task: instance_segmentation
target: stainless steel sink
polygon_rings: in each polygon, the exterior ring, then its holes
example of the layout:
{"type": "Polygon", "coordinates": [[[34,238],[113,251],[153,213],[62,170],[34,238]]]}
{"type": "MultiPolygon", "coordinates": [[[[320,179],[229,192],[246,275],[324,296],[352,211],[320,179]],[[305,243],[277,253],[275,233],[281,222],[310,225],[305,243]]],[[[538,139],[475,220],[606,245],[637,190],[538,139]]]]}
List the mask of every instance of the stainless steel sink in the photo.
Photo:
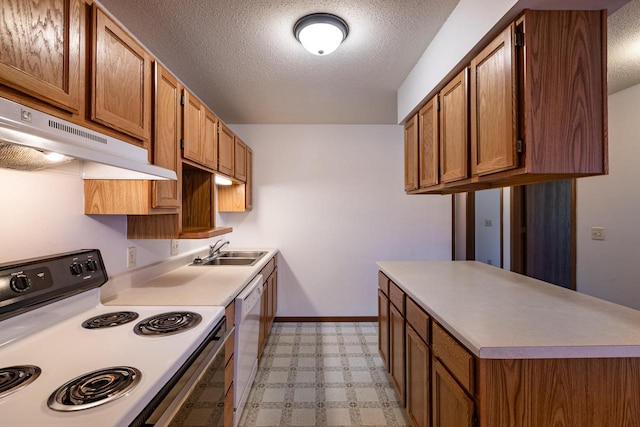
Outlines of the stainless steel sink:
{"type": "Polygon", "coordinates": [[[230,251],[226,252],[221,252],[212,257],[202,258],[196,258],[191,265],[194,266],[249,266],[253,265],[265,255],[268,253],[265,251],[230,251]]]}
{"type": "Polygon", "coordinates": [[[217,258],[252,258],[259,259],[267,253],[264,251],[226,251],[224,252],[220,252],[217,258]]]}
{"type": "Polygon", "coordinates": [[[206,260],[200,264],[195,264],[198,265],[211,266],[228,265],[245,266],[252,265],[258,260],[254,258],[223,258],[217,257],[219,258],[214,258],[207,261],[206,260]]]}

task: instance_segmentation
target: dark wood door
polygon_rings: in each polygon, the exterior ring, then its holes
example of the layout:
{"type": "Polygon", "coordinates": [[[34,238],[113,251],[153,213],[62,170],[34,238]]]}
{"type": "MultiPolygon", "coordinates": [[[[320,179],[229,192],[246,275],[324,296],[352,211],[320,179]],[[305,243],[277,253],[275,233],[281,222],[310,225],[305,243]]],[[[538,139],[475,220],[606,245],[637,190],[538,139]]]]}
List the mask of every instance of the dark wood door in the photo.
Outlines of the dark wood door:
{"type": "Polygon", "coordinates": [[[575,289],[576,285],[575,197],[575,180],[562,180],[524,186],[514,187],[513,198],[512,261],[512,270],[528,276],[571,289],[575,289]]]}
{"type": "Polygon", "coordinates": [[[390,303],[390,310],[389,314],[390,322],[390,373],[395,387],[400,397],[401,404],[404,408],[405,402],[405,323],[404,318],[394,305],[390,303]]]}
{"type": "Polygon", "coordinates": [[[412,327],[407,326],[406,331],[407,365],[407,413],[414,426],[419,427],[428,427],[430,418],[430,351],[427,345],[412,327]]]}
{"type": "Polygon", "coordinates": [[[473,421],[474,407],[474,402],[466,393],[438,360],[434,359],[432,365],[433,420],[432,427],[470,427],[473,421]]]}

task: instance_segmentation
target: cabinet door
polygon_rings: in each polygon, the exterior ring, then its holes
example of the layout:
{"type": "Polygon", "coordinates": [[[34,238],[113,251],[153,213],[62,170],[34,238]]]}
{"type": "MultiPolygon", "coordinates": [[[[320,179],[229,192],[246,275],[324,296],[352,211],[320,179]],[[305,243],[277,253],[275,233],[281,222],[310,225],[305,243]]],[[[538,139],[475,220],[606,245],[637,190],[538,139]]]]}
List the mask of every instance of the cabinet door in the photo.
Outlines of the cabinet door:
{"type": "Polygon", "coordinates": [[[234,174],[235,178],[241,181],[246,181],[246,158],[247,148],[246,144],[237,137],[234,137],[234,165],[235,163],[234,174]]]}
{"type": "MultiPolygon", "coordinates": [[[[177,79],[156,62],[155,67],[155,91],[154,136],[152,150],[154,164],[177,172],[179,167],[180,103],[181,90],[177,79]]],[[[180,207],[180,180],[176,181],[166,180],[168,181],[153,181],[152,204],[154,208],[167,207],[180,207]]]]}
{"type": "Polygon", "coordinates": [[[253,175],[252,156],[252,152],[251,148],[247,147],[246,160],[246,172],[245,195],[245,210],[248,211],[252,210],[253,194],[252,188],[253,184],[253,175]]]}
{"type": "Polygon", "coordinates": [[[184,118],[183,129],[183,157],[198,163],[203,163],[204,155],[204,137],[206,110],[203,104],[185,88],[184,92],[183,111],[184,118]]]}
{"type": "Polygon", "coordinates": [[[395,387],[399,394],[401,405],[404,406],[405,402],[405,322],[403,316],[393,304],[390,304],[390,374],[395,387]]]}
{"type": "Polygon", "coordinates": [[[92,104],[92,120],[148,142],[150,133],[151,99],[151,56],[125,31],[114,22],[94,4],[93,9],[93,31],[92,104]]]}
{"type": "Polygon", "coordinates": [[[214,114],[205,107],[204,124],[202,147],[202,156],[201,163],[205,166],[215,170],[217,163],[217,129],[218,119],[214,114]]]}
{"type": "Polygon", "coordinates": [[[430,416],[430,371],[429,367],[430,359],[430,351],[426,344],[412,327],[407,326],[406,336],[407,344],[407,413],[415,427],[428,427],[430,416]]]}
{"type": "Polygon", "coordinates": [[[441,181],[446,183],[468,178],[468,94],[467,88],[468,72],[466,68],[455,77],[440,93],[441,106],[440,117],[440,155],[441,181]]]}
{"type": "Polygon", "coordinates": [[[474,403],[443,366],[435,357],[432,362],[432,390],[433,396],[432,400],[433,422],[432,427],[471,427],[474,413],[474,403]]]}
{"type": "Polygon", "coordinates": [[[218,171],[231,177],[234,177],[234,164],[235,142],[234,135],[226,125],[220,121],[219,123],[218,146],[218,171]]]}
{"type": "Polygon", "coordinates": [[[389,300],[381,289],[378,289],[378,344],[379,352],[384,364],[387,368],[389,372],[389,332],[390,334],[389,325],[389,300]]]}
{"type": "Polygon", "coordinates": [[[405,123],[404,136],[405,180],[405,191],[410,191],[418,189],[418,116],[415,115],[405,123]]]}
{"type": "Polygon", "coordinates": [[[481,175],[511,169],[517,167],[517,110],[516,69],[513,39],[516,24],[511,24],[477,56],[471,62],[471,161],[472,175],[481,175]]]}
{"type": "Polygon", "coordinates": [[[419,187],[424,188],[439,184],[439,165],[438,142],[438,96],[436,95],[418,112],[419,122],[419,144],[418,148],[419,156],[419,187]]]}
{"type": "Polygon", "coordinates": [[[266,342],[267,336],[267,316],[269,296],[268,293],[269,285],[268,287],[268,281],[263,283],[263,292],[261,298],[261,308],[259,326],[258,354],[258,358],[259,360],[262,356],[266,342]]]}
{"type": "Polygon", "coordinates": [[[3,24],[0,33],[0,83],[76,114],[81,112],[84,82],[84,68],[81,62],[84,57],[81,51],[84,14],[82,8],[85,4],[79,0],[3,0],[0,7],[3,24]]]}

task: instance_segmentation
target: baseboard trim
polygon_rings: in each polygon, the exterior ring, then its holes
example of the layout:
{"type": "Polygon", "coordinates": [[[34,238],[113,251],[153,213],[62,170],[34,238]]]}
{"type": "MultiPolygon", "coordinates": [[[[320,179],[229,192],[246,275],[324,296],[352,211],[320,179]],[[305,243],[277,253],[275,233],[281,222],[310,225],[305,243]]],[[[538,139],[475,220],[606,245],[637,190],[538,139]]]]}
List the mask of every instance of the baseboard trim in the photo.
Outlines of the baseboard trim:
{"type": "Polygon", "coordinates": [[[320,316],[318,317],[275,317],[274,321],[277,322],[377,322],[378,318],[377,316],[320,316]]]}

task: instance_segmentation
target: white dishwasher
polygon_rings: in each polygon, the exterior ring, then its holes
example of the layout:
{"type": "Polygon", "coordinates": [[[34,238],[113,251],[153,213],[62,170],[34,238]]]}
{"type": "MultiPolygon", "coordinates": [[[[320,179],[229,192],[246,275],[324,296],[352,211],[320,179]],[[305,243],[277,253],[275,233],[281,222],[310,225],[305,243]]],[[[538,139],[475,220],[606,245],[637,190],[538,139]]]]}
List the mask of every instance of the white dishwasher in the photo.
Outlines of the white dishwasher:
{"type": "Polygon", "coordinates": [[[238,425],[241,416],[254,380],[257,370],[257,361],[261,308],[261,298],[263,290],[263,275],[257,275],[235,299],[235,332],[234,355],[234,427],[238,425]]]}

